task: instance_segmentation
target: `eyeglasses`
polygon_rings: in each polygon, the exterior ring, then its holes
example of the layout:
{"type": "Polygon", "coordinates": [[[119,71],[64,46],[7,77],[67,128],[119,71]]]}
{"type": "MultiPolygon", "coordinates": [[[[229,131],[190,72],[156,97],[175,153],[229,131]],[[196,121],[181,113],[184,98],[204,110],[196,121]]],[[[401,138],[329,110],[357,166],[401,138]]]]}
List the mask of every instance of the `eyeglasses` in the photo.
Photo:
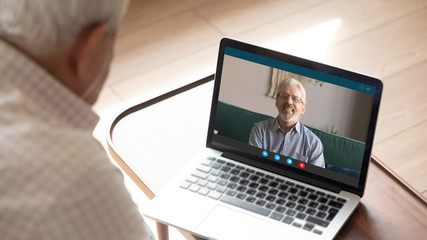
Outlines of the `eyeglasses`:
{"type": "Polygon", "coordinates": [[[289,97],[291,98],[294,103],[301,103],[302,101],[302,99],[296,96],[291,95],[282,93],[283,94],[279,93],[277,97],[278,97],[282,100],[286,100],[290,98],[289,97]]]}

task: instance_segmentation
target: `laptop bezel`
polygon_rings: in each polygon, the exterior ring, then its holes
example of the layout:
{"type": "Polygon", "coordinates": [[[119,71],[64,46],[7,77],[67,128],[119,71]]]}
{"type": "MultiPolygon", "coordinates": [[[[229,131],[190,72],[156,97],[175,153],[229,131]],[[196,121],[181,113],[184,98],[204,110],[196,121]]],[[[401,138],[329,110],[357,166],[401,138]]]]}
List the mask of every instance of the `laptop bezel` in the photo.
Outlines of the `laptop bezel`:
{"type": "Polygon", "coordinates": [[[361,197],[363,196],[365,187],[377,121],[383,85],[379,79],[317,62],[290,55],[240,41],[228,38],[223,38],[220,43],[217,64],[211,110],[207,138],[206,146],[221,151],[227,156],[234,160],[288,177],[320,187],[336,192],[343,190],[356,194],[361,197]],[[309,69],[337,76],[373,86],[376,88],[373,100],[373,103],[364,154],[360,174],[358,185],[356,186],[349,185],[329,178],[313,174],[300,169],[289,167],[285,165],[273,162],[267,161],[260,156],[249,154],[227,146],[214,141],[214,130],[219,93],[226,47],[230,47],[273,59],[300,66],[309,69]]]}

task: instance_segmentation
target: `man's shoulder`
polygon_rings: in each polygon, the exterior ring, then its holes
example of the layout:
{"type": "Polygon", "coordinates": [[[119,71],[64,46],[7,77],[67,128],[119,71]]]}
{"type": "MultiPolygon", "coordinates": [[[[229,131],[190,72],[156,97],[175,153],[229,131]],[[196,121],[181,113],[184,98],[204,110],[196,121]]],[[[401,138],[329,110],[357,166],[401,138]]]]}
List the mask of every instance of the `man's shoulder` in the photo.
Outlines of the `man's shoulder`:
{"type": "Polygon", "coordinates": [[[71,161],[86,165],[88,163],[87,159],[93,158],[92,162],[99,158],[108,159],[105,151],[101,145],[92,135],[92,129],[81,129],[57,122],[45,119],[39,116],[35,117],[18,116],[15,114],[11,114],[8,118],[3,118],[0,122],[0,134],[5,137],[1,147],[2,151],[7,151],[11,153],[17,153],[17,158],[27,158],[32,159],[35,155],[41,161],[54,161],[57,163],[63,161],[71,161]],[[16,150],[25,147],[25,153],[16,152],[16,150]],[[12,116],[16,116],[13,121],[12,116]]]}
{"type": "Polygon", "coordinates": [[[264,127],[262,128],[270,127],[274,125],[276,120],[275,118],[271,118],[269,119],[263,120],[255,123],[254,126],[259,127],[264,127]]]}

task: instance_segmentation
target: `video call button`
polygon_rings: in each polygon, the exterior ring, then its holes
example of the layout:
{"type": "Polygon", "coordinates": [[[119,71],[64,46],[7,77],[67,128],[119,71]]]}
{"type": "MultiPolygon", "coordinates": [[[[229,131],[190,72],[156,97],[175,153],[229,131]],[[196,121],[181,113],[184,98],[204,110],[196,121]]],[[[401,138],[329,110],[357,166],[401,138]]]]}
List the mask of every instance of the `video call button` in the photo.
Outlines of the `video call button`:
{"type": "Polygon", "coordinates": [[[288,158],[287,161],[287,162],[290,166],[292,163],[292,159],[288,158]]]}
{"type": "Polygon", "coordinates": [[[268,152],[267,151],[263,151],[262,154],[265,158],[266,157],[268,156],[268,152]]]}

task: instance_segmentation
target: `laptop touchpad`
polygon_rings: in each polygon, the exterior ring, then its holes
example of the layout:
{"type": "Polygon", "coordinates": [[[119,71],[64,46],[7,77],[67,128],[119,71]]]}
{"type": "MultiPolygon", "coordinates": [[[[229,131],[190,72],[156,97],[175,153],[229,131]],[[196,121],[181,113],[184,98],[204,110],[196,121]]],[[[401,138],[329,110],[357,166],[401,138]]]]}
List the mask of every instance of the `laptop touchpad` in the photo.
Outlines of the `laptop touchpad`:
{"type": "Polygon", "coordinates": [[[268,226],[269,222],[264,220],[242,212],[236,211],[236,210],[219,205],[217,205],[214,209],[202,223],[197,228],[199,232],[208,233],[208,237],[218,239],[262,239],[267,235],[258,229],[269,229],[268,226]]]}

